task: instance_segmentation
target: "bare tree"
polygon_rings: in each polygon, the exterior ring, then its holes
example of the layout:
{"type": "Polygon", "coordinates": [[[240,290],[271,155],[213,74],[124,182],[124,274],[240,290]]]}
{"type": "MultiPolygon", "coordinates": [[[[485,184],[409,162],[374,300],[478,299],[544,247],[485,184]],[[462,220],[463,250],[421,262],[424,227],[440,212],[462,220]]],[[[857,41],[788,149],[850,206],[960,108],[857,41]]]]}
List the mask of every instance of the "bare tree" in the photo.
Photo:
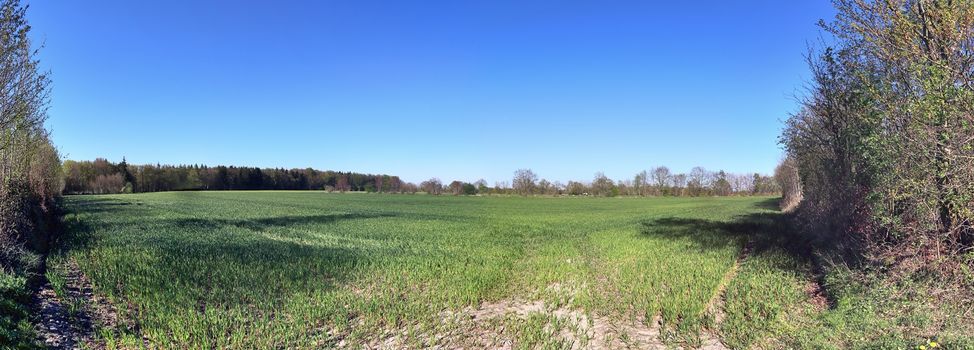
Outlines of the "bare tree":
{"type": "Polygon", "coordinates": [[[121,193],[125,185],[124,179],[120,173],[116,173],[111,175],[100,175],[96,177],[91,186],[94,190],[96,194],[108,194],[121,193]]]}
{"type": "Polygon", "coordinates": [[[540,194],[549,195],[553,194],[553,187],[551,183],[547,180],[545,179],[541,179],[538,183],[537,187],[538,191],[540,194]]]}
{"type": "Polygon", "coordinates": [[[710,180],[711,174],[705,168],[697,166],[691,169],[691,171],[688,177],[687,188],[690,195],[695,196],[704,195],[710,185],[710,180]]]}
{"type": "Polygon", "coordinates": [[[556,181],[552,184],[552,188],[553,194],[558,195],[563,195],[566,190],[566,186],[561,183],[562,182],[556,181]]]}
{"type": "Polygon", "coordinates": [[[406,182],[401,184],[401,190],[403,193],[414,194],[418,192],[419,186],[414,183],[408,182],[406,182]]]}
{"type": "Polygon", "coordinates": [[[383,185],[384,179],[382,175],[376,175],[374,178],[375,192],[380,193],[384,192],[383,191],[383,185]]]}
{"type": "Polygon", "coordinates": [[[727,179],[731,187],[731,191],[735,194],[739,194],[750,195],[754,190],[754,181],[755,177],[753,175],[745,174],[737,174],[731,173],[727,175],[727,179]]]}
{"type": "Polygon", "coordinates": [[[443,186],[441,181],[437,178],[431,178],[431,179],[424,181],[419,185],[421,189],[428,194],[435,195],[440,195],[442,192],[443,186]]]}
{"type": "Polygon", "coordinates": [[[631,182],[627,180],[619,180],[616,182],[615,189],[616,187],[616,192],[623,195],[629,195],[631,190],[631,182]]]}
{"type": "Polygon", "coordinates": [[[512,183],[515,191],[521,195],[529,195],[534,193],[536,189],[537,175],[529,169],[518,169],[515,173],[512,183]]]}
{"type": "Polygon", "coordinates": [[[780,187],[782,192],[782,198],[780,206],[783,211],[790,211],[797,207],[802,198],[802,190],[799,178],[797,165],[794,159],[789,157],[782,160],[776,168],[774,176],[775,180],[780,187]]]}
{"type": "Polygon", "coordinates": [[[459,181],[460,180],[456,180],[452,182],[451,182],[448,187],[453,195],[456,196],[463,194],[463,182],[459,181]]]}
{"type": "Polygon", "coordinates": [[[593,180],[592,184],[593,194],[600,196],[614,196],[618,190],[611,179],[601,172],[597,172],[593,180]]]}
{"type": "Polygon", "coordinates": [[[339,176],[336,182],[336,186],[335,186],[337,190],[344,193],[345,192],[349,191],[351,188],[349,181],[348,176],[343,174],[339,176]]]}
{"type": "Polygon", "coordinates": [[[566,190],[569,195],[577,196],[580,195],[588,195],[587,190],[585,185],[580,182],[574,181],[569,181],[566,186],[566,190]]]}
{"type": "Polygon", "coordinates": [[[673,190],[673,194],[677,196],[681,196],[685,195],[685,191],[687,186],[687,180],[688,176],[684,173],[680,173],[672,176],[671,178],[671,182],[673,190]]]}
{"type": "Polygon", "coordinates": [[[394,193],[398,193],[402,192],[402,183],[401,179],[397,176],[392,176],[390,179],[389,184],[389,188],[390,192],[394,193]]]}
{"type": "Polygon", "coordinates": [[[508,194],[510,189],[510,185],[508,182],[504,181],[496,181],[495,184],[494,189],[494,193],[499,194],[508,194]]]}
{"type": "Polygon", "coordinates": [[[666,166],[660,166],[653,169],[651,175],[653,183],[654,188],[657,195],[662,195],[666,193],[667,186],[670,180],[671,172],[666,166]]]}

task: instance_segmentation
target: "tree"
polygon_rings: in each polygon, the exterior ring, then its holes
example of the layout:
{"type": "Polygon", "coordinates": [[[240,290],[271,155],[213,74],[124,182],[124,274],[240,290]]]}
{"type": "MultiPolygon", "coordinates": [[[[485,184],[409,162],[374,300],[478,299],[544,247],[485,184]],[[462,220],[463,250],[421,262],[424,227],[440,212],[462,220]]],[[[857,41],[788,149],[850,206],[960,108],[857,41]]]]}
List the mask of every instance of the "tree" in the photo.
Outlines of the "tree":
{"type": "Polygon", "coordinates": [[[760,178],[760,174],[736,174],[732,173],[727,175],[727,179],[730,185],[732,194],[751,195],[754,191],[755,180],[760,178]]]}
{"type": "Polygon", "coordinates": [[[687,190],[691,196],[700,196],[705,194],[710,184],[710,173],[705,169],[701,167],[692,168],[687,180],[687,190]]]}
{"type": "Polygon", "coordinates": [[[431,178],[431,179],[424,181],[419,185],[421,189],[428,194],[435,195],[440,195],[443,189],[442,182],[437,178],[431,178]]]}
{"type": "Polygon", "coordinates": [[[390,179],[389,184],[389,188],[390,192],[395,193],[401,193],[402,191],[402,183],[401,179],[397,176],[391,176],[390,179]]]}
{"type": "Polygon", "coordinates": [[[203,182],[198,168],[196,167],[187,167],[185,177],[182,183],[182,189],[199,189],[203,186],[203,182]]]}
{"type": "Polygon", "coordinates": [[[597,172],[593,180],[592,185],[593,194],[600,196],[613,196],[618,194],[618,191],[612,180],[605,175],[605,174],[601,172],[597,172]]]}
{"type": "Polygon", "coordinates": [[[70,160],[65,160],[63,164],[63,171],[65,183],[64,184],[64,192],[69,193],[82,193],[85,188],[85,180],[82,176],[81,170],[82,164],[78,162],[70,160]]]}
{"type": "Polygon", "coordinates": [[[636,195],[642,196],[646,195],[646,189],[648,185],[649,178],[647,172],[644,170],[635,175],[632,184],[632,188],[636,195]]]}
{"type": "Polygon", "coordinates": [[[671,181],[673,190],[673,194],[677,196],[681,196],[685,195],[685,190],[687,186],[688,176],[682,172],[671,177],[671,181]]]}
{"type": "Polygon", "coordinates": [[[497,194],[507,194],[510,188],[510,185],[505,181],[496,181],[495,184],[493,191],[497,194]]]}
{"type": "Polygon", "coordinates": [[[480,179],[474,183],[477,189],[478,193],[488,193],[490,189],[487,185],[487,184],[486,180],[482,179],[480,179]]]}
{"type": "Polygon", "coordinates": [[[414,194],[419,191],[419,186],[414,183],[408,182],[404,182],[406,183],[403,183],[401,188],[403,193],[414,194]]]}
{"type": "Polygon", "coordinates": [[[558,195],[562,195],[564,194],[566,190],[566,186],[561,183],[562,182],[556,181],[552,184],[552,188],[553,194],[558,195]]]}
{"type": "Polygon", "coordinates": [[[664,166],[660,166],[653,169],[651,174],[654,188],[657,195],[662,195],[666,193],[667,186],[670,180],[671,174],[669,168],[664,166]]]}
{"type": "Polygon", "coordinates": [[[384,176],[380,175],[376,175],[374,178],[374,184],[375,192],[381,193],[383,192],[383,188],[384,176]]]}
{"type": "Polygon", "coordinates": [[[775,169],[774,178],[781,190],[782,194],[782,198],[780,206],[783,211],[790,211],[797,207],[802,198],[802,193],[801,182],[799,178],[797,165],[793,158],[784,158],[775,169]]]}
{"type": "Polygon", "coordinates": [[[545,179],[541,179],[538,183],[537,188],[538,193],[546,195],[548,195],[552,194],[552,185],[549,181],[545,179]]]}
{"type": "Polygon", "coordinates": [[[124,179],[120,173],[116,173],[111,175],[98,175],[90,186],[95,194],[110,194],[121,193],[125,185],[124,179]]]}
{"type": "Polygon", "coordinates": [[[463,182],[456,180],[452,182],[451,182],[448,187],[453,195],[456,196],[463,194],[463,182]]]}
{"type": "Polygon", "coordinates": [[[797,199],[796,178],[802,192],[798,216],[807,232],[826,242],[851,249],[864,256],[885,256],[881,261],[940,262],[974,249],[974,152],[974,68],[974,9],[970,1],[894,0],[836,0],[836,19],[822,26],[837,39],[830,46],[810,54],[811,84],[800,111],[789,118],[780,139],[793,163],[782,169],[782,190],[797,199]]]}
{"type": "Polygon", "coordinates": [[[55,236],[60,218],[58,199],[64,186],[60,156],[51,141],[45,125],[49,103],[50,81],[46,72],[41,71],[36,57],[38,50],[32,47],[30,39],[31,26],[27,23],[26,7],[16,0],[0,0],[0,272],[3,276],[3,315],[0,336],[8,346],[33,344],[31,339],[21,339],[21,332],[9,327],[23,320],[7,311],[21,307],[6,291],[11,290],[19,291],[21,287],[10,287],[9,281],[28,277],[25,272],[38,267],[37,253],[46,254],[55,236]]]}
{"type": "Polygon", "coordinates": [[[582,195],[588,195],[587,190],[585,185],[580,182],[574,181],[569,181],[566,186],[566,190],[569,195],[577,196],[582,195]]]}
{"type": "Polygon", "coordinates": [[[631,184],[632,183],[627,180],[618,180],[615,185],[615,188],[614,195],[622,194],[625,195],[630,195],[632,190],[631,188],[631,184]]]}
{"type": "Polygon", "coordinates": [[[515,172],[514,177],[512,182],[515,192],[523,196],[530,195],[534,193],[536,189],[537,175],[529,169],[520,169],[515,172]]]}
{"type": "Polygon", "coordinates": [[[479,192],[476,186],[472,184],[468,183],[463,183],[462,187],[463,189],[463,194],[466,195],[475,195],[479,192]]]}
{"type": "Polygon", "coordinates": [[[343,193],[351,190],[351,184],[350,184],[348,175],[339,175],[335,188],[340,192],[344,192],[343,193]]]}
{"type": "Polygon", "coordinates": [[[122,175],[123,179],[126,183],[135,183],[135,179],[134,175],[130,172],[127,161],[124,156],[121,162],[117,165],[118,171],[122,175]]]}
{"type": "Polygon", "coordinates": [[[781,193],[781,187],[777,183],[774,177],[762,175],[755,172],[753,180],[753,189],[752,193],[756,195],[764,195],[777,194],[781,193]]]}
{"type": "Polygon", "coordinates": [[[728,179],[728,175],[722,170],[721,170],[714,174],[712,186],[715,195],[722,196],[729,196],[732,192],[732,188],[731,184],[728,179]]]}

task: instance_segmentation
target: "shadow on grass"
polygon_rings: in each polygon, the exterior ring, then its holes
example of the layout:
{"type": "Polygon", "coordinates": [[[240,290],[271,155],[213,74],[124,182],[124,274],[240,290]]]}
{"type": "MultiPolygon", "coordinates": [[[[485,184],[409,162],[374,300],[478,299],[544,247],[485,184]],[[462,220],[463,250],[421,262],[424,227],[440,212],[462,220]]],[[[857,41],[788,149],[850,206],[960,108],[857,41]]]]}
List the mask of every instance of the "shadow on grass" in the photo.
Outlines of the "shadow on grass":
{"type": "Polygon", "coordinates": [[[66,208],[70,208],[70,213],[87,213],[116,212],[122,210],[126,210],[140,208],[143,204],[139,202],[127,201],[114,198],[84,198],[86,199],[71,200],[66,203],[66,208]]]}
{"type": "Polygon", "coordinates": [[[326,224],[333,223],[345,220],[368,219],[373,218],[392,217],[397,215],[390,213],[339,213],[335,214],[305,215],[282,216],[253,219],[241,219],[237,220],[210,218],[182,218],[172,220],[166,223],[182,228],[193,228],[216,229],[225,226],[233,226],[259,232],[263,232],[270,228],[299,225],[322,224],[326,224]]]}
{"type": "MultiPolygon", "coordinates": [[[[107,290],[101,290],[125,300],[146,290],[161,294],[172,305],[193,305],[201,314],[214,308],[225,309],[257,305],[253,311],[261,314],[274,311],[295,295],[326,292],[346,283],[361,266],[365,252],[349,247],[319,245],[284,239],[271,239],[258,235],[228,232],[219,228],[230,226],[261,232],[277,227],[294,225],[331,223],[348,220],[388,217],[392,214],[370,213],[355,214],[296,215],[239,220],[195,218],[128,220],[108,222],[99,220],[103,215],[72,215],[65,219],[65,233],[57,246],[57,254],[66,254],[70,251],[91,251],[95,248],[110,248],[94,251],[99,263],[93,266],[111,267],[110,271],[82,271],[107,290]]],[[[75,214],[83,214],[106,207],[118,208],[118,215],[139,215],[125,209],[128,205],[98,202],[75,208],[75,214]]]]}
{"type": "MultiPolygon", "coordinates": [[[[806,262],[813,258],[810,242],[797,234],[790,224],[788,214],[777,212],[766,212],[740,216],[731,221],[720,221],[692,218],[670,217],[642,222],[641,234],[648,236],[676,239],[690,238],[697,248],[704,250],[709,249],[720,249],[735,245],[739,247],[748,244],[751,249],[750,254],[759,255],[771,250],[778,249],[788,253],[801,261],[806,262]]],[[[777,198],[758,203],[758,207],[777,205],[777,198]]]]}
{"type": "Polygon", "coordinates": [[[190,294],[193,299],[204,300],[209,304],[218,303],[225,306],[255,304],[275,304],[297,293],[331,290],[348,280],[362,258],[363,252],[350,248],[302,244],[298,242],[269,239],[222,239],[218,236],[209,238],[171,240],[161,241],[144,252],[149,255],[147,260],[154,261],[151,268],[157,272],[150,274],[157,279],[149,282],[159,285],[184,285],[182,294],[190,294]]]}
{"type": "Polygon", "coordinates": [[[785,253],[794,259],[794,263],[774,264],[779,268],[800,274],[810,273],[817,287],[812,293],[823,298],[830,308],[836,307],[837,300],[825,287],[825,275],[821,258],[816,252],[821,252],[820,244],[812,238],[800,234],[800,230],[793,226],[794,219],[793,214],[777,211],[778,197],[756,203],[757,208],[776,210],[772,212],[762,212],[739,216],[730,221],[720,221],[701,219],[672,217],[642,222],[641,234],[665,239],[690,238],[699,249],[719,249],[734,245],[741,247],[746,244],[750,247],[749,256],[756,257],[777,252],[785,253]]]}
{"type": "Polygon", "coordinates": [[[90,198],[78,199],[67,196],[62,203],[65,215],[61,223],[60,230],[52,245],[51,254],[63,254],[70,250],[83,249],[92,245],[97,238],[95,234],[96,230],[106,228],[106,224],[90,218],[108,214],[140,217],[135,211],[144,211],[148,209],[140,203],[111,198],[90,198]]]}
{"type": "Polygon", "coordinates": [[[755,207],[762,209],[776,211],[776,212],[780,210],[780,205],[781,197],[775,197],[771,198],[768,198],[755,203],[755,207]]]}

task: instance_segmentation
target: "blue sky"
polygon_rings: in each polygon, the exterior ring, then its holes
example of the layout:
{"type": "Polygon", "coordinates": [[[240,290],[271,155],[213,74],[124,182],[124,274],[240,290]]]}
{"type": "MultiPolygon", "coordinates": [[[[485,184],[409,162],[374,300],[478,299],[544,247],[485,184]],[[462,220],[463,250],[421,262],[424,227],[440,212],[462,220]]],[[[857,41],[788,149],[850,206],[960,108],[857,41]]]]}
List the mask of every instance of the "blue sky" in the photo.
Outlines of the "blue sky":
{"type": "Polygon", "coordinates": [[[822,35],[814,23],[835,15],[828,1],[414,1],[194,1],[32,1],[28,10],[35,40],[45,43],[39,58],[54,78],[49,124],[55,142],[69,159],[126,158],[132,163],[225,164],[271,167],[298,167],[396,174],[414,182],[434,176],[447,180],[509,180],[517,168],[529,168],[549,180],[589,179],[598,170],[617,180],[660,164],[681,172],[698,165],[715,170],[770,173],[782,154],[776,142],[782,120],[798,108],[795,99],[808,75],[803,56],[822,35]]]}

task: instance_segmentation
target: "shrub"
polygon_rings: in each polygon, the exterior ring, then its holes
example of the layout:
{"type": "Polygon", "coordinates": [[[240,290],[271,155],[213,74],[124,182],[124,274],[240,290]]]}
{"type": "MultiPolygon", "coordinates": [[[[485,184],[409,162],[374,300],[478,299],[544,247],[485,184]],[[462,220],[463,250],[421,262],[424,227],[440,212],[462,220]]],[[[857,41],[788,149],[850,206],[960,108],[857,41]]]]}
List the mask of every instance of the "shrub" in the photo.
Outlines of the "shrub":
{"type": "Polygon", "coordinates": [[[836,44],[810,57],[813,80],[802,110],[788,120],[781,140],[794,164],[804,196],[797,215],[805,230],[833,248],[875,263],[916,269],[939,270],[957,264],[962,253],[974,249],[974,142],[974,72],[968,65],[974,58],[974,8],[966,1],[876,0],[835,0],[838,13],[835,21],[822,26],[836,37],[836,44]]]}
{"type": "Polygon", "coordinates": [[[0,133],[0,344],[14,348],[34,348],[34,344],[26,306],[29,301],[28,283],[41,267],[41,260],[38,254],[47,251],[58,221],[57,201],[62,189],[60,157],[52,144],[44,127],[48,102],[49,80],[46,73],[40,71],[28,35],[30,29],[25,16],[26,7],[15,0],[0,0],[0,87],[0,133]]]}

